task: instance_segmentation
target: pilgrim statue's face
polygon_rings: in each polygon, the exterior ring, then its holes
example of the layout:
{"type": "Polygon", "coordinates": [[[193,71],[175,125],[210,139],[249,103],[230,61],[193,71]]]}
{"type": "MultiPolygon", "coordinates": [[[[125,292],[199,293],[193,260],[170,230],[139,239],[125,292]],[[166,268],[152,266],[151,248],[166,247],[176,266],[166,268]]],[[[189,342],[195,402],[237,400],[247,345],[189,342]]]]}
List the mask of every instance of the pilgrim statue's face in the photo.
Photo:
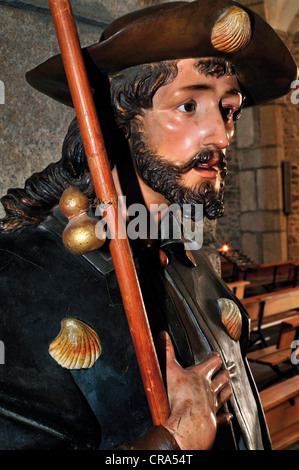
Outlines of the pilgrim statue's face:
{"type": "MultiPolygon", "coordinates": [[[[152,108],[144,111],[142,115],[136,116],[139,132],[150,156],[146,158],[156,160],[165,167],[164,179],[171,170],[180,172],[175,175],[176,184],[187,193],[187,198],[184,202],[202,203],[203,196],[207,195],[209,203],[216,200],[223,187],[223,179],[226,173],[225,161],[224,157],[227,149],[234,135],[234,114],[240,109],[242,102],[242,96],[236,76],[223,76],[219,78],[202,75],[194,66],[197,59],[185,59],[178,62],[178,74],[172,82],[160,87],[154,95],[152,108]]],[[[183,202],[176,199],[181,197],[171,190],[167,193],[167,185],[161,185],[160,177],[157,179],[153,164],[151,170],[146,176],[143,168],[139,167],[139,162],[133,142],[137,171],[142,189],[149,187],[152,191],[160,193],[168,202],[183,202]]],[[[139,153],[142,149],[139,143],[139,153]]]]}

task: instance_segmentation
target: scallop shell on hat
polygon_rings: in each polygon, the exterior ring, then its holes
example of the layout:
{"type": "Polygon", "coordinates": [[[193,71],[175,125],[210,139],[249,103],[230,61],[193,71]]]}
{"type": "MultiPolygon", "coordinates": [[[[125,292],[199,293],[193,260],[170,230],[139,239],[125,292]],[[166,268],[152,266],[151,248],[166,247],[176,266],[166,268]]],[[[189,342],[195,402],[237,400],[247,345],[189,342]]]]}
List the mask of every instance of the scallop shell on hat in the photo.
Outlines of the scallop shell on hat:
{"type": "Polygon", "coordinates": [[[211,36],[211,41],[215,49],[224,52],[230,53],[235,52],[244,48],[247,46],[251,39],[252,33],[250,18],[246,11],[237,6],[232,6],[224,13],[223,13],[214,25],[211,36]]]}
{"type": "Polygon", "coordinates": [[[98,335],[90,326],[80,320],[73,318],[66,318],[61,321],[61,329],[58,335],[49,346],[49,354],[63,367],[69,369],[83,369],[92,367],[100,355],[101,353],[101,347],[98,335]]]}
{"type": "Polygon", "coordinates": [[[225,298],[221,298],[217,301],[221,311],[222,321],[230,336],[236,341],[240,339],[242,327],[242,317],[239,309],[235,302],[229,299],[225,298]]]}

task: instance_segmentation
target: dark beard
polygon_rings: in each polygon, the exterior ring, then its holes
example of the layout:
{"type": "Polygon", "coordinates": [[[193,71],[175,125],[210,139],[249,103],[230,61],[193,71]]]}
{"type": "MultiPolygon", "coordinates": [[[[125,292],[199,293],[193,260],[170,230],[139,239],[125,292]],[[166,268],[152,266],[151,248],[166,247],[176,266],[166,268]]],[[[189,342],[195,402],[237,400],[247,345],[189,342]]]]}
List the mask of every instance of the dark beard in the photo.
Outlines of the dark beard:
{"type": "Polygon", "coordinates": [[[169,201],[173,204],[177,204],[183,209],[183,205],[188,205],[188,212],[184,207],[183,215],[196,221],[196,204],[203,204],[203,215],[211,220],[222,216],[224,212],[224,203],[223,199],[224,191],[224,185],[223,180],[227,174],[226,161],[223,152],[206,149],[204,150],[185,165],[181,166],[169,164],[161,157],[155,154],[149,148],[143,138],[143,134],[137,130],[132,137],[133,144],[132,151],[135,161],[137,171],[142,180],[153,190],[161,194],[169,201]],[[208,163],[209,159],[216,156],[219,160],[218,166],[220,170],[221,182],[219,192],[215,190],[208,180],[200,184],[193,188],[187,188],[180,185],[181,175],[189,171],[197,165],[204,163],[208,163]]]}

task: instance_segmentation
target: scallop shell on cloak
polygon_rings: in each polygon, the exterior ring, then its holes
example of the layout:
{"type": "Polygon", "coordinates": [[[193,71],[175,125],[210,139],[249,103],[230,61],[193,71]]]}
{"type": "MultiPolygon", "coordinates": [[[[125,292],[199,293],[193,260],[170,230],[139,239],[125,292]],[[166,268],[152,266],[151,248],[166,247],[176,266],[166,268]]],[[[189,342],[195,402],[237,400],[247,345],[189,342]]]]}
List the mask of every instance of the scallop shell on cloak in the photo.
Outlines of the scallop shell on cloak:
{"type": "Polygon", "coordinates": [[[211,36],[211,41],[214,48],[220,51],[231,53],[242,49],[248,45],[251,39],[252,34],[250,18],[246,11],[237,6],[232,6],[221,15],[214,25],[211,36]]]}
{"type": "Polygon", "coordinates": [[[225,298],[221,298],[217,301],[221,312],[222,322],[227,330],[230,336],[236,341],[240,339],[242,327],[242,317],[239,309],[235,302],[229,299],[225,298]]]}
{"type": "Polygon", "coordinates": [[[98,335],[90,326],[80,320],[73,318],[64,318],[61,322],[61,329],[58,335],[49,346],[49,354],[63,367],[69,369],[84,369],[92,367],[100,355],[101,353],[101,347],[98,335]]]}

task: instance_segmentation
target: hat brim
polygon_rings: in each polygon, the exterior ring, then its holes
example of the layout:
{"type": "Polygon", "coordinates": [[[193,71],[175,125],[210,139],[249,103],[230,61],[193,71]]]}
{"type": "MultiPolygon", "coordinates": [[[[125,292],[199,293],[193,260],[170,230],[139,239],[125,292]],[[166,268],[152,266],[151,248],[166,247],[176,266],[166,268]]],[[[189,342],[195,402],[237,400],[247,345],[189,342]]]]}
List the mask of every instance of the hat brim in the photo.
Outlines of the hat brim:
{"type": "MultiPolygon", "coordinates": [[[[224,57],[233,64],[239,81],[246,93],[246,106],[268,102],[285,95],[291,90],[291,84],[297,77],[298,72],[296,64],[290,52],[278,35],[259,15],[237,2],[224,0],[199,0],[192,2],[176,2],[158,5],[134,12],[115,21],[104,31],[100,42],[82,49],[84,60],[92,88],[100,87],[101,77],[113,74],[126,68],[147,63],[176,59],[208,57],[224,57]],[[222,12],[231,6],[238,6],[247,12],[251,21],[252,36],[248,45],[242,49],[229,53],[216,50],[211,41],[211,33],[214,25],[222,12]]],[[[66,105],[72,106],[72,101],[60,53],[49,59],[26,74],[27,82],[37,90],[66,105]]]]}

